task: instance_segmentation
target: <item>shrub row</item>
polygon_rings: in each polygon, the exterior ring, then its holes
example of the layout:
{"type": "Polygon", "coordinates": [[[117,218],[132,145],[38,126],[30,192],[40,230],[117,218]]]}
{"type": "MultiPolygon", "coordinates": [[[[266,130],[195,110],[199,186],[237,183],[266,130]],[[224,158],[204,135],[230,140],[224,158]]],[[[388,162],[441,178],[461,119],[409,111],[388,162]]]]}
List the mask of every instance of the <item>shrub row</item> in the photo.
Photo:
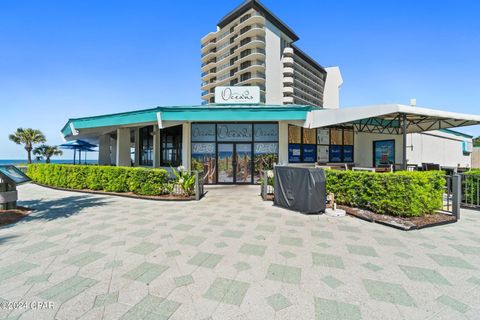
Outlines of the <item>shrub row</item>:
{"type": "Polygon", "coordinates": [[[157,195],[168,194],[172,189],[172,183],[166,170],[162,169],[131,168],[127,167],[97,166],[70,165],[52,164],[32,164],[28,166],[27,175],[35,182],[48,186],[72,189],[79,189],[100,190],[110,192],[131,192],[140,195],[157,195]]]}
{"type": "Polygon", "coordinates": [[[339,204],[370,210],[376,213],[397,216],[412,217],[435,213],[435,211],[442,208],[443,202],[444,187],[446,182],[443,171],[414,172],[378,173],[353,171],[348,171],[326,170],[327,185],[327,193],[334,193],[336,201],[339,204]]]}

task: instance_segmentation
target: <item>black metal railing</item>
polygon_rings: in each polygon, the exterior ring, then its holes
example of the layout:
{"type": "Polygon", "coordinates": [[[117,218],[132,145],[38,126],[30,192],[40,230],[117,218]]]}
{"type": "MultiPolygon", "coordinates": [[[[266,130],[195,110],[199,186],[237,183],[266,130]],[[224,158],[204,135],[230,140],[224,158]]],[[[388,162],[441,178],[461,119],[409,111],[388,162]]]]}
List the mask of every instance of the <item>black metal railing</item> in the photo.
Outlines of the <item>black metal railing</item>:
{"type": "Polygon", "coordinates": [[[204,187],[205,183],[205,178],[203,172],[201,173],[197,171],[193,171],[195,172],[195,198],[197,201],[201,199],[205,193],[204,187]]]}
{"type": "Polygon", "coordinates": [[[461,176],[458,174],[454,174],[445,176],[446,182],[444,188],[442,211],[450,213],[458,220],[460,217],[460,212],[462,195],[461,180],[461,176]]]}
{"type": "Polygon", "coordinates": [[[462,193],[461,202],[462,206],[475,209],[480,209],[480,174],[473,174],[465,173],[461,175],[461,185],[462,193]]]}

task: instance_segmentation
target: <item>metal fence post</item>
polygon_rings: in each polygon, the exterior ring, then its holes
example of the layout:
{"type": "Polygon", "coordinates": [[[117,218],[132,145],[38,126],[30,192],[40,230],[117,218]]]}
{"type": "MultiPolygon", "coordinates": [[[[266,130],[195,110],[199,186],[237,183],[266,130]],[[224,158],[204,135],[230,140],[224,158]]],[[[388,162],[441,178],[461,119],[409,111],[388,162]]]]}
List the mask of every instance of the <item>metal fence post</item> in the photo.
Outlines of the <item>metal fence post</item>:
{"type": "MultiPolygon", "coordinates": [[[[0,192],[6,192],[7,190],[7,186],[6,182],[1,179],[0,180],[0,192]]],[[[7,204],[0,203],[0,210],[4,210],[8,209],[7,206],[7,204]]]]}
{"type": "Polygon", "coordinates": [[[198,201],[200,200],[201,195],[200,186],[199,175],[198,171],[195,171],[195,200],[198,201]]]}
{"type": "Polygon", "coordinates": [[[452,211],[457,220],[461,219],[460,218],[461,201],[462,197],[461,180],[461,176],[458,174],[453,174],[452,177],[452,211]]]}
{"type": "Polygon", "coordinates": [[[263,179],[261,189],[261,195],[263,200],[267,200],[268,186],[268,175],[266,169],[263,173],[263,179]]]}

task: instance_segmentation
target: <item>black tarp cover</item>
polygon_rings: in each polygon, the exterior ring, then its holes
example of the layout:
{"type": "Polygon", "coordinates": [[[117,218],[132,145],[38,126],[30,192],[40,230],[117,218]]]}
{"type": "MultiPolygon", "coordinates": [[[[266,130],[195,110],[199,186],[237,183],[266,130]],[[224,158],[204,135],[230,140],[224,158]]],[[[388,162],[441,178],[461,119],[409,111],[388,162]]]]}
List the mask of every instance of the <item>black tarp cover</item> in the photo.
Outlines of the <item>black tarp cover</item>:
{"type": "Polygon", "coordinates": [[[275,175],[274,188],[274,205],[307,214],[324,212],[326,207],[326,180],[324,170],[316,168],[307,168],[288,166],[275,166],[274,170],[275,175]]]}

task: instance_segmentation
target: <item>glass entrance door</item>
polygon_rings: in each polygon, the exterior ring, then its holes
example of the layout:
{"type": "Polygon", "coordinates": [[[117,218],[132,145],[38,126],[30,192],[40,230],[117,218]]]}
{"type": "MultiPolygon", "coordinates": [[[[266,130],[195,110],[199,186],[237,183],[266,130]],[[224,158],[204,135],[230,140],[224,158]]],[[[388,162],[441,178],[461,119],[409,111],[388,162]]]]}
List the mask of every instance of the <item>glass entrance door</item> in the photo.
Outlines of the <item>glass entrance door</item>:
{"type": "Polygon", "coordinates": [[[243,183],[248,184],[252,183],[252,143],[218,143],[218,183],[237,183],[241,184],[243,183]]]}
{"type": "Polygon", "coordinates": [[[234,183],[234,160],[233,162],[234,156],[234,144],[230,143],[218,143],[218,183],[234,183]]]}
{"type": "Polygon", "coordinates": [[[235,182],[238,183],[248,183],[246,184],[252,183],[252,144],[248,143],[237,143],[235,147],[236,151],[235,166],[235,182]]]}

